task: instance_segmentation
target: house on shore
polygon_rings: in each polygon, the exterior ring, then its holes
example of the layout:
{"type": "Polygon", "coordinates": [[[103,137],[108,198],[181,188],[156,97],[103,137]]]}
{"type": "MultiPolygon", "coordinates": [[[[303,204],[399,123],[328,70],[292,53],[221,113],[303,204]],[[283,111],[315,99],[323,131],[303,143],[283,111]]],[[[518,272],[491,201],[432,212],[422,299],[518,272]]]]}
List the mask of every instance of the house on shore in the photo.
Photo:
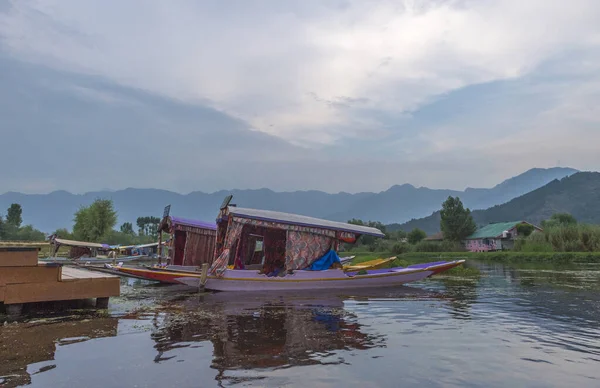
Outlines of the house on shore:
{"type": "Polygon", "coordinates": [[[438,232],[438,233],[428,236],[423,240],[426,241],[440,242],[444,240],[444,236],[443,232],[438,232]]]}
{"type": "Polygon", "coordinates": [[[474,252],[483,252],[490,251],[509,250],[514,248],[514,243],[517,237],[519,237],[517,229],[519,225],[530,225],[534,228],[534,232],[543,230],[537,226],[524,221],[515,221],[513,222],[493,223],[485,226],[479,229],[464,241],[465,248],[469,251],[474,252]]]}

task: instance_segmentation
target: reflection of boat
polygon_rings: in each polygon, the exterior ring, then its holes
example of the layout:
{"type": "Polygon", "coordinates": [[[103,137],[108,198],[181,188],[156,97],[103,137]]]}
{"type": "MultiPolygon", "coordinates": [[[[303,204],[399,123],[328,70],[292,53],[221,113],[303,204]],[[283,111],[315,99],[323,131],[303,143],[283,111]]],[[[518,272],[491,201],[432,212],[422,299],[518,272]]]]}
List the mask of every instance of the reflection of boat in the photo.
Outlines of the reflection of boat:
{"type": "Polygon", "coordinates": [[[347,350],[362,350],[385,346],[386,337],[372,330],[366,331],[353,313],[344,309],[344,298],[326,293],[303,296],[291,294],[275,297],[271,294],[253,293],[244,298],[228,293],[215,293],[185,300],[181,310],[194,313],[183,314],[166,312],[160,325],[151,335],[155,342],[157,353],[155,360],[164,360],[180,356],[179,349],[182,344],[210,341],[213,351],[212,368],[218,371],[216,379],[220,381],[228,379],[227,375],[236,371],[269,368],[277,369],[300,365],[314,365],[336,361],[321,359],[324,353],[347,350]]]}
{"type": "Polygon", "coordinates": [[[395,256],[385,259],[376,259],[359,263],[352,265],[344,265],[344,271],[358,271],[362,270],[381,269],[390,264],[390,263],[397,258],[395,256]]]}

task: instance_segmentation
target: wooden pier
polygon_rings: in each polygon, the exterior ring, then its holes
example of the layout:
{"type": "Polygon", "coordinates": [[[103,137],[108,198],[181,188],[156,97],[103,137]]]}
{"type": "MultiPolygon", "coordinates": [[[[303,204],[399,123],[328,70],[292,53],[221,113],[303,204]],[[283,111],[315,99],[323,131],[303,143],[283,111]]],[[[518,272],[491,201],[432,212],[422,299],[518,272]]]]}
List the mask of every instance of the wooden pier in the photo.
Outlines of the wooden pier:
{"type": "Polygon", "coordinates": [[[38,263],[38,247],[0,247],[0,303],[4,304],[9,315],[19,315],[24,303],[92,299],[96,299],[96,308],[107,308],[109,297],[120,295],[120,280],[118,276],[92,272],[87,270],[63,266],[55,263],[38,263]]]}

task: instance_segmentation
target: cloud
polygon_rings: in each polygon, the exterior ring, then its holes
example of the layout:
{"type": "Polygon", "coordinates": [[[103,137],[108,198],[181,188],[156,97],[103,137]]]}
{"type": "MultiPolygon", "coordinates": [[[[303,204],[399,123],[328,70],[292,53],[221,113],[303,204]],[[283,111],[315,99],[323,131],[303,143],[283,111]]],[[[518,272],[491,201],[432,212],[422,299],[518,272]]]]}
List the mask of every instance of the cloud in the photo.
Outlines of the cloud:
{"type": "Polygon", "coordinates": [[[312,188],[334,191],[382,190],[396,183],[456,188],[490,185],[533,166],[553,166],[558,161],[580,168],[596,166],[599,160],[589,145],[598,143],[597,121],[599,101],[600,37],[600,7],[596,0],[561,2],[504,0],[358,1],[182,1],[168,4],[160,0],[116,1],[37,0],[4,2],[0,10],[0,67],[6,87],[0,90],[1,130],[16,146],[0,155],[2,163],[19,160],[19,172],[3,180],[7,188],[35,191],[62,187],[77,191],[105,187],[164,187],[181,191],[264,186],[285,190],[312,188]],[[65,169],[74,174],[70,180],[56,171],[65,169]],[[26,161],[22,155],[36,150],[26,161]]]}
{"type": "Polygon", "coordinates": [[[470,85],[519,77],[532,71],[546,60],[567,49],[597,47],[600,38],[598,24],[600,9],[595,1],[575,1],[566,6],[562,3],[537,0],[527,1],[372,1],[280,3],[276,1],[200,2],[182,2],[167,5],[161,1],[148,1],[143,3],[107,1],[93,2],[47,0],[35,2],[14,2],[13,7],[2,19],[0,30],[6,45],[15,53],[31,60],[89,74],[100,75],[119,83],[193,103],[200,100],[225,113],[248,122],[256,129],[300,144],[333,143],[343,137],[363,136],[386,129],[386,124],[362,113],[365,109],[391,113],[414,111],[439,95],[470,85]]]}

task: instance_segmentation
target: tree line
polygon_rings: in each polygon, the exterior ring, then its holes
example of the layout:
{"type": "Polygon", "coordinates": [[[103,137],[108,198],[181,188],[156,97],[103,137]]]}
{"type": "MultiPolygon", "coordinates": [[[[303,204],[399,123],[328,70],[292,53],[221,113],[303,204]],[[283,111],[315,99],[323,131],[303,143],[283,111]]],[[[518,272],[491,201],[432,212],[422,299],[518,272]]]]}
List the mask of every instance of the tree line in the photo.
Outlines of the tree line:
{"type": "Polygon", "coordinates": [[[6,217],[0,216],[0,240],[17,241],[43,241],[45,237],[44,233],[36,229],[31,225],[22,226],[22,208],[20,204],[13,203],[7,210],[6,217]]]}
{"type": "Polygon", "coordinates": [[[461,249],[460,242],[475,232],[477,228],[472,216],[470,209],[464,207],[459,197],[450,197],[442,204],[440,228],[442,232],[444,240],[443,244],[424,241],[427,236],[426,232],[418,228],[415,228],[409,232],[401,230],[390,232],[386,231],[386,226],[380,222],[374,221],[363,221],[359,219],[353,219],[348,221],[348,223],[367,226],[374,227],[382,231],[386,235],[382,240],[371,236],[361,236],[354,247],[350,249],[361,250],[365,249],[373,252],[378,251],[387,251],[395,254],[399,254],[411,251],[428,250],[434,248],[439,250],[438,246],[443,246],[445,250],[452,251],[461,249]]]}
{"type": "MultiPolygon", "coordinates": [[[[56,230],[53,234],[60,238],[91,242],[127,245],[148,243],[156,241],[158,237],[158,229],[161,219],[153,216],[138,217],[136,223],[139,232],[135,232],[132,223],[128,222],[123,223],[118,230],[115,229],[118,217],[112,201],[108,199],[96,199],[91,205],[80,207],[74,214],[72,231],[62,228],[56,230]]],[[[6,217],[0,216],[0,239],[16,241],[42,241],[46,240],[46,234],[36,229],[32,225],[22,226],[22,208],[21,204],[13,203],[7,210],[6,217]]]]}
{"type": "MultiPolygon", "coordinates": [[[[440,227],[442,234],[443,241],[425,241],[426,233],[420,229],[416,228],[409,232],[400,230],[396,232],[388,233],[383,223],[353,219],[348,223],[376,227],[386,234],[383,240],[365,236],[361,237],[353,249],[358,250],[366,249],[373,252],[390,252],[394,254],[399,254],[412,251],[419,252],[446,252],[465,251],[462,242],[477,230],[477,226],[471,214],[471,209],[465,208],[459,197],[449,197],[442,205],[440,227]]],[[[600,252],[600,225],[581,224],[569,213],[555,213],[548,219],[541,222],[542,232],[537,232],[531,224],[522,224],[517,226],[517,233],[518,237],[515,243],[514,250],[524,252],[600,252]]]]}

